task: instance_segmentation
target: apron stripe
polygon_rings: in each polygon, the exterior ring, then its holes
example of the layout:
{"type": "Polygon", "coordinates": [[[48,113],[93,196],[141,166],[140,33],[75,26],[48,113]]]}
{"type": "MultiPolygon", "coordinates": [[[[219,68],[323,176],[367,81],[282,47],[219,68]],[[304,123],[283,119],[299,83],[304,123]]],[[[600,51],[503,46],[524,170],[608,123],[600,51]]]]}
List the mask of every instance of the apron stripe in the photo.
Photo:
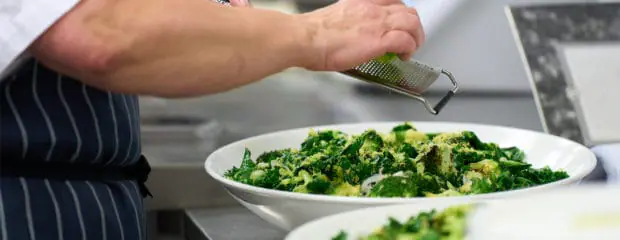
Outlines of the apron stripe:
{"type": "Polygon", "coordinates": [[[28,221],[27,220],[24,193],[23,187],[18,178],[11,178],[9,179],[3,179],[0,182],[2,192],[3,202],[2,206],[5,217],[3,232],[3,234],[6,240],[20,239],[29,239],[28,221]],[[6,192],[11,193],[11,195],[7,195],[6,192]]]}
{"type": "Polygon", "coordinates": [[[72,185],[69,181],[65,181],[65,183],[69,189],[70,192],[73,199],[73,201],[77,215],[79,225],[82,238],[81,239],[85,240],[87,239],[84,220],[83,219],[81,208],[80,201],[76,192],[72,185]]]}
{"type": "MultiPolygon", "coordinates": [[[[125,165],[125,162],[129,160],[132,155],[131,154],[131,153],[133,149],[133,135],[135,134],[130,134],[130,144],[127,151],[124,160],[119,164],[121,165],[125,165]]],[[[128,114],[127,117],[127,125],[129,128],[129,132],[133,133],[133,127],[131,115],[128,114]]],[[[124,103],[125,111],[129,112],[127,113],[131,112],[130,108],[128,107],[127,98],[123,97],[122,98],[124,103]]]]}
{"type": "MultiPolygon", "coordinates": [[[[134,120],[134,131],[132,135],[136,136],[137,141],[140,142],[141,140],[141,135],[140,120],[141,122],[140,116],[139,105],[139,101],[137,97],[133,97],[129,99],[134,101],[132,105],[134,109],[134,110],[132,115],[134,120]]],[[[141,150],[140,145],[135,145],[134,148],[134,155],[132,159],[136,159],[140,157],[141,155],[141,150]]]]}
{"type": "Polygon", "coordinates": [[[118,213],[116,211],[114,199],[109,197],[111,196],[109,191],[105,184],[100,184],[92,181],[88,183],[100,204],[101,210],[104,214],[101,220],[105,222],[101,224],[102,228],[104,225],[106,230],[99,239],[119,240],[123,238],[123,231],[121,230],[122,226],[119,221],[118,213]]]}
{"type": "Polygon", "coordinates": [[[119,212],[117,208],[116,201],[112,192],[109,186],[105,186],[106,189],[109,195],[115,217],[118,224],[120,235],[121,236],[120,240],[124,240],[125,239],[123,223],[122,223],[119,212]]]}
{"type": "Polygon", "coordinates": [[[13,82],[14,81],[11,81],[7,83],[5,90],[6,99],[11,111],[12,111],[13,116],[15,116],[15,121],[16,121],[21,134],[22,150],[22,156],[24,159],[28,150],[28,134],[27,136],[26,130],[22,121],[19,113],[12,99],[11,86],[13,82]]]}
{"type": "Polygon", "coordinates": [[[0,185],[0,239],[3,240],[7,240],[8,236],[7,235],[6,217],[5,216],[4,209],[3,196],[1,188],[1,183],[0,185]]]}
{"type": "Polygon", "coordinates": [[[56,218],[58,237],[59,240],[63,240],[64,239],[63,232],[62,218],[62,214],[60,211],[59,205],[54,192],[51,187],[49,180],[45,179],[44,181],[52,200],[52,202],[54,206],[54,210],[56,217],[56,218]]]}
{"type": "Polygon", "coordinates": [[[25,203],[25,208],[26,218],[28,226],[28,230],[30,239],[35,240],[36,236],[34,230],[33,216],[32,211],[30,195],[29,191],[28,186],[25,179],[23,178],[19,178],[23,191],[25,203]]]}
{"type": "Polygon", "coordinates": [[[76,140],[76,144],[75,151],[71,157],[70,161],[75,162],[77,158],[78,158],[81,151],[82,143],[82,139],[79,131],[77,127],[75,119],[69,105],[68,104],[64,95],[62,84],[63,83],[62,79],[62,75],[59,74],[57,78],[57,91],[58,93],[64,109],[71,123],[73,132],[74,132],[76,140]]]}
{"type": "Polygon", "coordinates": [[[101,219],[102,239],[106,240],[107,238],[106,224],[105,213],[103,209],[102,205],[97,194],[95,190],[90,182],[86,181],[86,183],[90,189],[94,197],[98,207],[100,213],[101,219]]]}
{"type": "Polygon", "coordinates": [[[37,85],[38,77],[37,79],[38,69],[38,65],[37,67],[36,62],[35,60],[34,70],[32,80],[33,81],[32,88],[33,99],[34,99],[38,109],[40,110],[43,117],[45,121],[45,124],[50,134],[50,146],[45,158],[46,161],[50,161],[51,155],[54,149],[56,142],[56,136],[49,117],[41,102],[37,89],[37,85]]]}
{"type": "MultiPolygon", "coordinates": [[[[137,219],[142,219],[141,224],[140,229],[142,229],[142,236],[146,236],[146,214],[143,210],[142,212],[138,212],[136,213],[140,216],[136,216],[137,219]]],[[[133,190],[132,192],[136,194],[139,192],[140,192],[138,185],[136,182],[134,182],[130,184],[133,188],[133,190]]],[[[137,197],[133,199],[140,199],[139,196],[134,196],[137,197]]],[[[138,201],[136,204],[140,204],[138,201]]],[[[138,223],[139,224],[140,226],[140,223],[138,223]]]]}
{"type": "Polygon", "coordinates": [[[119,142],[119,137],[118,139],[119,131],[117,123],[116,114],[116,113],[114,109],[113,101],[110,92],[108,92],[108,101],[110,109],[110,113],[112,117],[112,120],[114,128],[114,152],[112,156],[109,161],[105,163],[105,167],[106,166],[115,161],[118,154],[119,142]]]}
{"type": "Polygon", "coordinates": [[[69,187],[65,181],[49,180],[50,187],[58,201],[61,214],[55,217],[61,218],[61,224],[62,230],[61,230],[63,238],[69,240],[75,240],[82,239],[82,233],[78,216],[78,212],[75,206],[75,200],[72,195],[70,185],[69,187]]]}
{"type": "Polygon", "coordinates": [[[60,209],[58,209],[54,206],[55,196],[49,193],[50,188],[46,182],[38,179],[19,178],[27,195],[25,199],[30,210],[26,211],[28,216],[32,216],[32,218],[29,222],[29,230],[32,234],[32,239],[43,240],[58,236],[60,232],[58,226],[60,209]]]}
{"type": "Polygon", "coordinates": [[[141,226],[140,221],[141,223],[141,217],[140,219],[138,211],[139,212],[137,208],[138,207],[136,203],[134,202],[135,196],[132,196],[131,192],[126,185],[127,184],[121,184],[121,186],[123,190],[128,197],[129,201],[130,200],[134,215],[135,223],[135,228],[132,228],[137,230],[138,238],[138,239],[142,239],[142,235],[141,226]]]}
{"type": "Polygon", "coordinates": [[[95,130],[97,139],[97,152],[93,162],[99,162],[100,160],[101,155],[102,151],[102,144],[103,144],[97,116],[90,99],[88,93],[86,86],[87,85],[82,85],[82,92],[87,105],[90,111],[90,113],[92,117],[95,130]]]}

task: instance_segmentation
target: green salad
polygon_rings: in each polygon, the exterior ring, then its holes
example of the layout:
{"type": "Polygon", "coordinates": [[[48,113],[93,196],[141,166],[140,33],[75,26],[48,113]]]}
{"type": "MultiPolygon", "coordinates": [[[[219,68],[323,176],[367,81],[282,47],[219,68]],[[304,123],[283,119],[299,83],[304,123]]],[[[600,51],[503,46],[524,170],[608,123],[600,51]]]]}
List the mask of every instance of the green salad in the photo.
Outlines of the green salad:
{"type": "Polygon", "coordinates": [[[394,127],[389,133],[380,133],[371,129],[357,135],[350,135],[334,130],[311,131],[298,149],[281,149],[263,153],[253,162],[250,150],[245,149],[241,165],[225,171],[225,177],[241,183],[271,189],[301,193],[364,197],[427,197],[454,196],[489,193],[518,189],[544,184],[568,178],[566,171],[555,171],[547,167],[535,169],[524,160],[526,156],[523,151],[516,147],[503,148],[494,143],[481,142],[474,132],[468,131],[437,133],[427,133],[419,131],[409,122],[394,127]]]}
{"type": "MultiPolygon", "coordinates": [[[[367,236],[358,238],[358,240],[460,240],[464,239],[466,224],[466,217],[473,207],[472,205],[463,205],[459,206],[451,207],[439,212],[435,210],[420,213],[416,216],[410,218],[404,222],[402,222],[390,217],[388,223],[367,236]]],[[[349,240],[348,233],[342,231],[336,236],[331,240],[349,240]]]]}

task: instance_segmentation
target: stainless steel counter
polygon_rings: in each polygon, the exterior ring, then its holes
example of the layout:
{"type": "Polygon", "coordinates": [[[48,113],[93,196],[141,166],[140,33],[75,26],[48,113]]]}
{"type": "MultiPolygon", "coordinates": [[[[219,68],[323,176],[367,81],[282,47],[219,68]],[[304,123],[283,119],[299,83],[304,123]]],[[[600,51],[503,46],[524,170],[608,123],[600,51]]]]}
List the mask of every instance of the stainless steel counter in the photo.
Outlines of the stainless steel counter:
{"type": "Polygon", "coordinates": [[[187,240],[222,240],[226,239],[231,240],[282,240],[287,233],[271,225],[241,206],[236,207],[224,208],[217,209],[186,210],[185,229],[185,236],[187,240]]]}

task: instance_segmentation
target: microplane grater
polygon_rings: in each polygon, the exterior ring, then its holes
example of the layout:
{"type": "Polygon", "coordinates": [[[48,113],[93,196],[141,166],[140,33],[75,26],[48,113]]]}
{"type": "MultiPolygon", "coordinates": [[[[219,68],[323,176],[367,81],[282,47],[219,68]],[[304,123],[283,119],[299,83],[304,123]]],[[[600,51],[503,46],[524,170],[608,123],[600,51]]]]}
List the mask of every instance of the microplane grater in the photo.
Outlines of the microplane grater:
{"type": "MultiPolygon", "coordinates": [[[[458,83],[452,73],[444,69],[431,66],[413,59],[407,61],[403,61],[396,57],[383,57],[372,60],[346,71],[340,72],[341,73],[359,80],[378,85],[415,99],[423,103],[426,109],[434,115],[438,115],[456,93],[459,88],[458,83]],[[429,88],[441,75],[445,75],[450,81],[452,85],[452,89],[445,95],[440,100],[434,107],[423,95],[429,88]]],[[[214,0],[215,2],[230,6],[229,0],[214,0]]]]}
{"type": "Polygon", "coordinates": [[[437,115],[448,103],[458,90],[458,83],[452,73],[444,69],[433,67],[415,60],[403,61],[396,57],[391,58],[380,58],[371,60],[352,69],[342,72],[344,74],[354,78],[381,86],[413,98],[422,102],[430,113],[437,115]],[[427,91],[429,88],[441,75],[445,75],[449,79],[453,87],[434,107],[422,94],[427,91]]]}

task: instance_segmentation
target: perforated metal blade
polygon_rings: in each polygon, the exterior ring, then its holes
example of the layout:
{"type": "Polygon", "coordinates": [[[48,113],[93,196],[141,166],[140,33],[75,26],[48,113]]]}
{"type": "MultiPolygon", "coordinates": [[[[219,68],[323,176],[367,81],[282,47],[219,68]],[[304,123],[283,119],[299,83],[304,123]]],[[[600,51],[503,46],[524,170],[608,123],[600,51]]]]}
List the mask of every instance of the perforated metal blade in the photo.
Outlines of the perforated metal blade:
{"type": "Polygon", "coordinates": [[[458,84],[454,77],[451,73],[444,69],[433,67],[415,60],[403,61],[396,57],[384,57],[375,59],[342,73],[360,80],[379,85],[410,97],[422,102],[430,113],[437,115],[448,103],[458,90],[458,84]],[[451,82],[454,87],[434,106],[425,98],[423,94],[441,75],[445,75],[451,82]]]}
{"type": "Polygon", "coordinates": [[[217,3],[218,3],[229,6],[231,5],[229,1],[230,0],[212,0],[215,1],[217,3]]]}

